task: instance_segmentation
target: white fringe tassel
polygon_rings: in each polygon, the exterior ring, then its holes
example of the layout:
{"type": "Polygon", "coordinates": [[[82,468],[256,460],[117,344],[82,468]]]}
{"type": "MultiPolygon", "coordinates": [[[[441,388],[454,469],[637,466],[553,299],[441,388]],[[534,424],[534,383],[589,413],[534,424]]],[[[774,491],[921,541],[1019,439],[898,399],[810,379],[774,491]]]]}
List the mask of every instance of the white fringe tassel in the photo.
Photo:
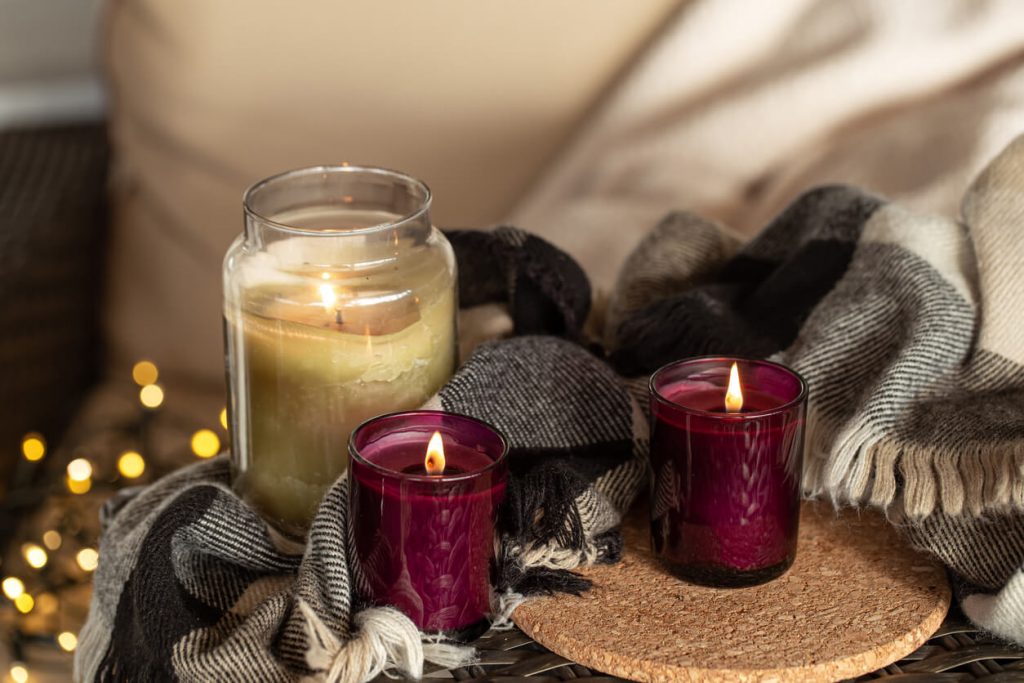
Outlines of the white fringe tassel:
{"type": "Polygon", "coordinates": [[[501,594],[492,594],[492,605],[493,619],[491,628],[495,630],[509,630],[515,626],[511,617],[516,608],[523,603],[526,599],[521,593],[515,592],[510,589],[501,594]]]}
{"type": "Polygon", "coordinates": [[[363,683],[383,673],[391,677],[422,678],[424,660],[448,669],[467,665],[475,661],[475,650],[469,647],[450,644],[435,636],[423,636],[409,618],[397,610],[390,608],[372,608],[357,613],[353,618],[357,630],[351,639],[343,642],[322,621],[308,603],[300,599],[299,607],[304,617],[310,644],[306,657],[308,666],[319,673],[313,680],[329,683],[363,683]]]}
{"type": "Polygon", "coordinates": [[[961,443],[933,446],[899,442],[887,436],[889,430],[873,426],[864,419],[837,425],[829,424],[812,410],[808,416],[803,490],[812,496],[828,496],[834,504],[870,505],[887,511],[898,501],[902,512],[912,519],[921,519],[939,511],[952,516],[968,514],[977,517],[992,511],[1024,509],[1024,444],[1018,443],[996,447],[991,444],[961,443]]]}

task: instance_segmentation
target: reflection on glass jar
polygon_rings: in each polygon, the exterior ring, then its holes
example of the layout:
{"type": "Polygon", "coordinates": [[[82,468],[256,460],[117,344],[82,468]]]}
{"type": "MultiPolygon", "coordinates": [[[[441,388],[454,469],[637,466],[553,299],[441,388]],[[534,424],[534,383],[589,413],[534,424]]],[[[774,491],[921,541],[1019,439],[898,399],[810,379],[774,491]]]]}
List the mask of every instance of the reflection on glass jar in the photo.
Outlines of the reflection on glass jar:
{"type": "Polygon", "coordinates": [[[274,176],[253,186],[244,196],[245,230],[228,251],[224,267],[224,311],[231,413],[233,474],[236,489],[280,531],[297,538],[303,537],[324,493],[346,468],[348,433],[371,416],[420,406],[448,380],[456,364],[456,287],[454,255],[445,237],[429,223],[430,192],[424,184],[408,176],[380,169],[343,166],[310,168],[274,176]]]}

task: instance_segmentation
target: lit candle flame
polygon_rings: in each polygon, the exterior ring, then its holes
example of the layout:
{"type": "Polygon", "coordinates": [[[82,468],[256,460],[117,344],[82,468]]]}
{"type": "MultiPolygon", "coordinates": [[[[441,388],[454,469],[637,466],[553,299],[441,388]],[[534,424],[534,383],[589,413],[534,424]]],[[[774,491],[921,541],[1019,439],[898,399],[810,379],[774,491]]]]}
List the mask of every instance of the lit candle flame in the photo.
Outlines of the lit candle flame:
{"type": "Polygon", "coordinates": [[[424,464],[427,474],[432,475],[438,475],[443,473],[445,468],[445,458],[442,438],[440,432],[435,431],[429,442],[425,459],[424,464]]]}
{"type": "Polygon", "coordinates": [[[319,286],[320,295],[323,307],[328,312],[334,311],[336,309],[337,299],[337,294],[333,286],[328,283],[324,283],[319,286]]]}
{"type": "Polygon", "coordinates": [[[740,381],[737,363],[734,362],[731,367],[728,387],[725,398],[726,413],[736,413],[741,411],[743,406],[743,396],[740,381]]]}

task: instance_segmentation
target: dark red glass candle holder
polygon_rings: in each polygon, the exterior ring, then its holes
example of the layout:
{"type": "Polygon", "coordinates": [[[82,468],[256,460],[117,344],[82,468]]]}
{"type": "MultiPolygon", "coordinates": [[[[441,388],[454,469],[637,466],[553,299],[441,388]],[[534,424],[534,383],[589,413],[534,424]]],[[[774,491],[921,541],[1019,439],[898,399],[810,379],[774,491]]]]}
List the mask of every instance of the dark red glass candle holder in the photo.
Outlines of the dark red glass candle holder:
{"type": "Polygon", "coordinates": [[[679,361],[660,368],[651,378],[652,443],[651,535],[653,552],[681,579],[715,587],[735,587],[759,584],[781,576],[796,558],[807,391],[805,381],[791,369],[773,362],[722,357],[707,357],[679,361]],[[736,362],[743,391],[743,410],[733,413],[726,412],[725,400],[731,365],[736,362]]]}
{"type": "Polygon", "coordinates": [[[360,425],[350,436],[350,521],[353,543],[353,568],[360,597],[369,604],[397,606],[424,632],[439,632],[454,640],[469,641],[488,629],[496,515],[505,493],[507,478],[507,443],[501,434],[484,422],[469,417],[434,411],[412,411],[376,417],[360,425]],[[444,474],[428,475],[424,463],[428,443],[435,431],[441,433],[446,461],[444,474]]]}

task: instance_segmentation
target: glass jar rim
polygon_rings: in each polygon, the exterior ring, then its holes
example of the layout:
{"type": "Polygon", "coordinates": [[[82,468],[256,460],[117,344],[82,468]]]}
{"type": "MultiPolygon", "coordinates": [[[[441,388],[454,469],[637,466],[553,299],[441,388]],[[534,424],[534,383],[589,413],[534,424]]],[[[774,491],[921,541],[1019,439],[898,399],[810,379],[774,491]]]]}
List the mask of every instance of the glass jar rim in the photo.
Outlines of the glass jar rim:
{"type": "Polygon", "coordinates": [[[670,362],[656,370],[651,376],[648,383],[650,395],[661,404],[678,411],[711,418],[727,420],[745,420],[762,418],[785,412],[806,401],[808,394],[808,384],[800,373],[789,367],[774,361],[736,356],[708,355],[685,358],[670,362]],[[737,362],[771,368],[793,376],[798,382],[799,390],[795,397],[775,407],[762,410],[737,413],[725,413],[717,411],[709,411],[682,405],[670,399],[658,390],[656,383],[660,376],[674,369],[687,365],[714,361],[720,361],[724,363],[737,362]]]}
{"type": "Polygon", "coordinates": [[[508,460],[509,450],[508,440],[500,430],[485,421],[471,416],[439,410],[408,410],[384,414],[370,418],[361,423],[351,432],[348,444],[348,452],[351,459],[384,476],[405,481],[435,483],[451,483],[474,479],[492,471],[508,460]],[[355,444],[357,435],[366,427],[377,421],[397,418],[415,415],[452,418],[471,422],[487,429],[495,435],[500,445],[500,454],[485,467],[467,472],[435,475],[403,473],[383,466],[368,459],[360,453],[355,444]]]}
{"type": "Polygon", "coordinates": [[[345,163],[336,165],[322,165],[299,168],[278,173],[262,179],[248,187],[243,194],[242,202],[245,216],[280,231],[299,236],[342,235],[362,235],[375,233],[395,228],[422,218],[429,211],[432,201],[432,192],[427,184],[421,180],[403,172],[381,167],[357,165],[345,163]],[[254,207],[256,197],[260,192],[283,182],[320,174],[324,175],[348,173],[387,179],[399,183],[404,183],[422,193],[422,197],[417,208],[395,220],[365,227],[334,230],[304,228],[280,222],[263,214],[254,207]]]}

